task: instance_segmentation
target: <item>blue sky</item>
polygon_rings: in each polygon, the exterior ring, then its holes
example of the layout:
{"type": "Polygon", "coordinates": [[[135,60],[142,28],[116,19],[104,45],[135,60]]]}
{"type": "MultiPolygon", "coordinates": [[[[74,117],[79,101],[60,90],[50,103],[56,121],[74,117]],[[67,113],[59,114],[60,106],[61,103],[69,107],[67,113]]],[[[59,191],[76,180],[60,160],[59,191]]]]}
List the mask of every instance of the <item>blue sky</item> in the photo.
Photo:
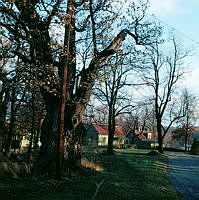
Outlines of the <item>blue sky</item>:
{"type": "Polygon", "coordinates": [[[192,71],[186,75],[186,79],[183,83],[189,88],[193,91],[193,93],[199,97],[199,0],[150,0],[150,12],[154,14],[161,22],[163,22],[166,27],[170,28],[174,28],[177,32],[177,33],[184,42],[187,47],[194,46],[195,52],[193,56],[189,58],[189,66],[188,68],[192,71]]]}

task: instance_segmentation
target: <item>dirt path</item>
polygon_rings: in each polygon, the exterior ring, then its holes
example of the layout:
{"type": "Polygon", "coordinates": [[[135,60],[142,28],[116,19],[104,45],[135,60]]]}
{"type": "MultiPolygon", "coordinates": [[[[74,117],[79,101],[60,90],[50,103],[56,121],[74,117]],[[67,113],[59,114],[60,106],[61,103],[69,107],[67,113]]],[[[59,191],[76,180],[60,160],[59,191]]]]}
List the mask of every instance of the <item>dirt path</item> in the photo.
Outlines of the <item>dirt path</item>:
{"type": "Polygon", "coordinates": [[[199,200],[199,156],[196,156],[183,153],[178,153],[170,152],[168,153],[172,156],[169,159],[169,172],[171,180],[172,183],[176,190],[181,193],[184,200],[199,200]]]}

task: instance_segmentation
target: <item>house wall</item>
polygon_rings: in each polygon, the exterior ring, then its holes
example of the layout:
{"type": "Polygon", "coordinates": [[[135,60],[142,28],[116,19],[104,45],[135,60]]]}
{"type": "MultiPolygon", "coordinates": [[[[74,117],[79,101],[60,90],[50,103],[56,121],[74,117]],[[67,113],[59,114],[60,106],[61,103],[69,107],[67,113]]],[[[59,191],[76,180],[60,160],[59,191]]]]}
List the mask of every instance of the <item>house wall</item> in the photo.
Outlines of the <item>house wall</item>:
{"type": "Polygon", "coordinates": [[[119,136],[115,136],[114,138],[113,145],[129,144],[127,143],[129,143],[129,139],[125,137],[119,136]]]}
{"type": "Polygon", "coordinates": [[[98,146],[107,146],[108,144],[108,135],[98,135],[98,146]]]}
{"type": "Polygon", "coordinates": [[[85,137],[84,138],[84,143],[83,141],[84,145],[94,146],[97,146],[98,144],[98,134],[95,128],[91,125],[87,125],[86,127],[87,133],[85,137]]]}
{"type": "Polygon", "coordinates": [[[135,136],[133,140],[133,144],[136,144],[136,147],[140,149],[149,149],[154,148],[158,146],[158,143],[157,142],[145,141],[140,140],[140,138],[135,136]]]}
{"type": "Polygon", "coordinates": [[[128,140],[129,145],[130,144],[133,144],[133,139],[134,141],[135,135],[131,132],[126,136],[128,140]]]}
{"type": "MultiPolygon", "coordinates": [[[[84,138],[84,145],[93,146],[107,146],[108,144],[108,135],[104,134],[98,134],[97,130],[95,129],[93,125],[88,125],[86,126],[87,132],[87,133],[85,137],[84,138]]],[[[128,143],[125,141],[128,140],[126,137],[122,136],[116,136],[114,137],[114,141],[113,145],[120,144],[124,144],[128,143]]]]}
{"type": "Polygon", "coordinates": [[[140,149],[142,149],[151,148],[151,144],[144,141],[141,141],[138,137],[134,137],[133,142],[133,144],[136,144],[136,147],[140,149]]]}
{"type": "Polygon", "coordinates": [[[23,136],[23,138],[21,142],[21,147],[24,148],[29,146],[29,140],[23,136]]]}

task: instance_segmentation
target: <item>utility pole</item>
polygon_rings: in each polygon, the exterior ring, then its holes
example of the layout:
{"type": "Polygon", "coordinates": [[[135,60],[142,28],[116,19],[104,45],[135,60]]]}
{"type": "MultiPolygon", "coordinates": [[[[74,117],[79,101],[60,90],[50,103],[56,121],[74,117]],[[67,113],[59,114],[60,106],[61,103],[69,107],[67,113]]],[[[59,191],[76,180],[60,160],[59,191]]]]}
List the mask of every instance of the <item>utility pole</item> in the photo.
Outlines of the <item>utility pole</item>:
{"type": "Polygon", "coordinates": [[[62,176],[63,165],[63,161],[64,153],[63,155],[64,145],[64,134],[65,130],[64,127],[65,111],[67,96],[67,82],[68,70],[69,60],[70,48],[70,44],[71,26],[71,20],[72,18],[71,13],[71,9],[73,2],[73,0],[68,0],[67,5],[66,17],[65,22],[65,26],[64,45],[64,64],[63,68],[62,85],[61,101],[60,110],[60,115],[59,134],[58,152],[57,159],[57,167],[56,171],[57,175],[57,179],[60,180],[62,176]]]}

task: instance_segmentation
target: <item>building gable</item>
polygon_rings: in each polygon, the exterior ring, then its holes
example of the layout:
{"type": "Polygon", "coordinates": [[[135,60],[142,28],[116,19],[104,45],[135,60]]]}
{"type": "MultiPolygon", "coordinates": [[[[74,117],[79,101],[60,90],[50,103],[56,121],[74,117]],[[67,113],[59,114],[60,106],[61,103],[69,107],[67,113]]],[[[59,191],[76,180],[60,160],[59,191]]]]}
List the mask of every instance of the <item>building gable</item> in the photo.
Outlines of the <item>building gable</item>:
{"type": "MultiPolygon", "coordinates": [[[[108,126],[106,125],[93,125],[96,130],[97,131],[99,135],[108,135],[108,126]]],[[[121,137],[125,137],[125,135],[120,127],[116,127],[115,130],[115,135],[113,136],[121,137]]]]}

